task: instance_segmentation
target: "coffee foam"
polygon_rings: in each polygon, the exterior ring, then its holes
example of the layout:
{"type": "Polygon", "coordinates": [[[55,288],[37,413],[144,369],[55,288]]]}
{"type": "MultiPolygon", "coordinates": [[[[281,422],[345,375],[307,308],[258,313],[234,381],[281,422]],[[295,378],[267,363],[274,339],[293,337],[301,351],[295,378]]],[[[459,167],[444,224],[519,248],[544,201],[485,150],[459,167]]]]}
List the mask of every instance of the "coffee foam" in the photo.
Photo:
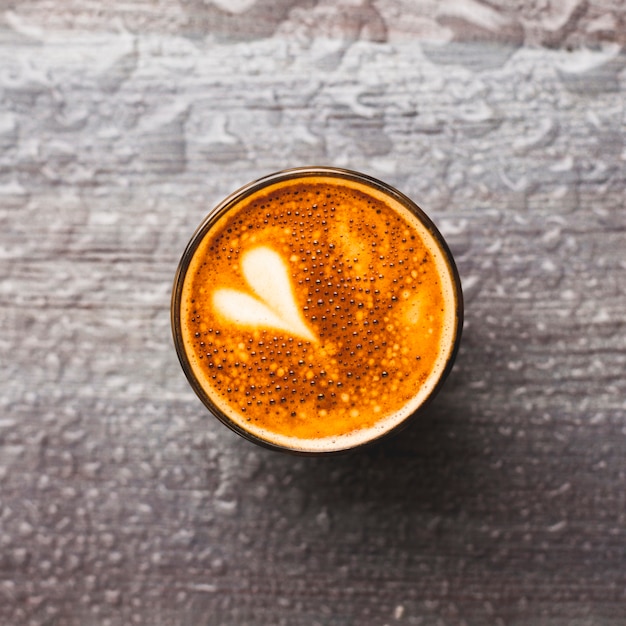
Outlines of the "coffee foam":
{"type": "Polygon", "coordinates": [[[213,294],[213,304],[215,309],[225,320],[254,330],[271,329],[283,331],[310,341],[316,341],[316,337],[307,325],[296,303],[286,264],[275,250],[267,246],[260,246],[246,251],[242,257],[241,266],[243,275],[252,291],[256,294],[257,299],[244,292],[228,288],[216,289],[213,294]]]}
{"type": "Polygon", "coordinates": [[[279,183],[253,197],[243,199],[228,214],[217,220],[195,252],[184,282],[181,317],[190,320],[183,328],[187,357],[194,373],[212,402],[242,429],[266,441],[292,449],[313,452],[341,450],[374,439],[391,430],[418,409],[431,394],[447,366],[457,332],[456,305],[458,293],[445,255],[431,232],[400,201],[364,184],[327,177],[317,177],[279,183]],[[212,302],[213,313],[197,309],[200,300],[212,302]],[[438,287],[415,287],[428,279],[438,287]],[[432,301],[440,298],[443,319],[432,301]],[[326,196],[331,199],[327,203],[311,201],[326,196]],[[418,359],[431,349],[432,359],[418,359]],[[212,274],[205,268],[214,264],[216,269],[212,274]]]}

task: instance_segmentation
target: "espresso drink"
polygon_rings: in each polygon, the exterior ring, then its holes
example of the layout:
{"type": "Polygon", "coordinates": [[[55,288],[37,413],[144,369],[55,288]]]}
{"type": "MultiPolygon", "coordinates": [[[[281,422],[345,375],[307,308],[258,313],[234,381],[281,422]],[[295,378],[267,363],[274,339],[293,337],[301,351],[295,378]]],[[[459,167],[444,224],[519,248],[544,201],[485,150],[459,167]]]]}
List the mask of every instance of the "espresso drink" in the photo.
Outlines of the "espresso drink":
{"type": "Polygon", "coordinates": [[[462,298],[456,269],[443,240],[427,217],[410,201],[382,183],[356,173],[325,168],[286,171],[253,184],[229,197],[201,226],[184,254],[175,285],[173,304],[174,335],[182,365],[198,395],[217,416],[241,434],[266,445],[303,452],[331,452],[354,447],[378,438],[401,424],[433,396],[451,366],[461,332],[462,298]]]}

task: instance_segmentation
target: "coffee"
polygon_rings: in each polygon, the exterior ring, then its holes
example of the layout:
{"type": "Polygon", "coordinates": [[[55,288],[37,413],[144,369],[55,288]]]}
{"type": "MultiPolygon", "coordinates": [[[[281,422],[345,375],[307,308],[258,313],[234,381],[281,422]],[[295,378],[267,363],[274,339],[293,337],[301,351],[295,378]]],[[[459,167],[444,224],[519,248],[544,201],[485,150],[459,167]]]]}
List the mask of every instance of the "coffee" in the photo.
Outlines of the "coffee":
{"type": "Polygon", "coordinates": [[[183,257],[175,285],[172,310],[175,341],[184,370],[201,399],[223,421],[243,435],[270,446],[304,452],[331,452],[354,447],[379,437],[403,423],[432,397],[452,365],[460,335],[462,319],[462,297],[457,273],[445,243],[428,218],[404,196],[380,182],[355,173],[327,168],[311,168],[278,173],[236,192],[216,209],[199,228],[183,257]]]}

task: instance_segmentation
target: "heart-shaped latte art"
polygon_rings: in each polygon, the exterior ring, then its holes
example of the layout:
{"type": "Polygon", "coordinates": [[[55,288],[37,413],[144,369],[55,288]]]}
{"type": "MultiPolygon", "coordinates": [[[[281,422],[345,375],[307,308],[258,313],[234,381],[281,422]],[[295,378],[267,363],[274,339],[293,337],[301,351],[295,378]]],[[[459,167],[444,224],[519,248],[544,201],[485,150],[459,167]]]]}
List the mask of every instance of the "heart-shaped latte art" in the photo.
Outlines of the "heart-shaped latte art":
{"type": "Polygon", "coordinates": [[[259,246],[243,254],[241,262],[243,276],[256,297],[247,293],[231,288],[220,288],[213,293],[213,304],[217,313],[228,320],[240,326],[258,329],[270,328],[284,331],[311,341],[317,340],[314,334],[309,328],[296,303],[288,269],[280,255],[268,246],[259,246]]]}

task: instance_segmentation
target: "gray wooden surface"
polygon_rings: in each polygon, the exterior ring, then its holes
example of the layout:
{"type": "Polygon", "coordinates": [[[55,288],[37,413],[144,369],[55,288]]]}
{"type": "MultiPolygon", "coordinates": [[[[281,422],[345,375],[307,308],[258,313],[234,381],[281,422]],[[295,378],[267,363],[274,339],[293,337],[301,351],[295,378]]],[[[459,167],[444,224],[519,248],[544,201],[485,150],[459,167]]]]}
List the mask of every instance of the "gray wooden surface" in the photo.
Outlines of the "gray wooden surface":
{"type": "Polygon", "coordinates": [[[622,0],[554,0],[433,2],[429,0],[230,0],[148,0],[103,2],[26,0],[0,3],[0,622],[3,626],[234,625],[530,625],[623,625],[626,621],[626,219],[625,70],[626,9],[622,0]],[[267,451],[241,440],[207,415],[184,379],[171,345],[168,298],[177,261],[193,230],[213,204],[238,186],[274,170],[305,164],[343,165],[384,179],[414,198],[441,227],[456,255],[466,294],[466,324],[462,348],[449,382],[421,420],[400,435],[364,453],[329,459],[294,458],[267,451]]]}

